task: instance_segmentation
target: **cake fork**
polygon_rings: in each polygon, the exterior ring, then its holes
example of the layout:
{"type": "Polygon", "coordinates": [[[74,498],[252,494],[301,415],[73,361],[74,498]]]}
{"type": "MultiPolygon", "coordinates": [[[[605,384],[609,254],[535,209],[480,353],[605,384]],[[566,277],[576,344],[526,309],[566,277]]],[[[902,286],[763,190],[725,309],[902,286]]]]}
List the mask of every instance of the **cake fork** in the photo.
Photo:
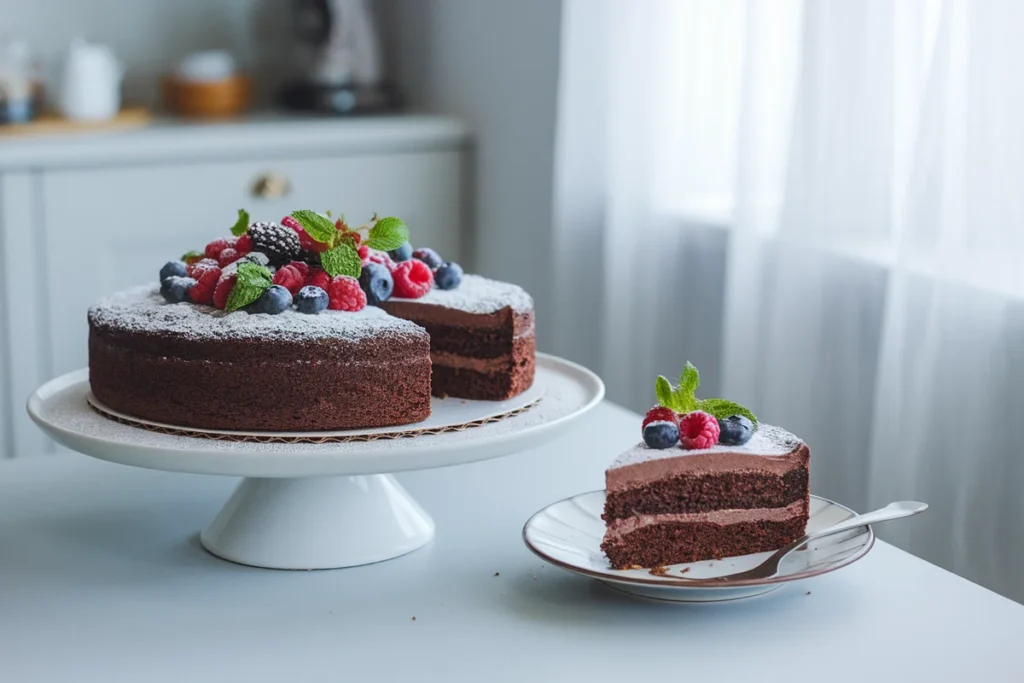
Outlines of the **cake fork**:
{"type": "Polygon", "coordinates": [[[811,541],[830,536],[859,527],[881,522],[915,515],[927,509],[928,504],[912,501],[897,501],[872,512],[856,515],[831,526],[811,532],[778,550],[758,566],[746,571],[722,576],[701,578],[677,577],[694,582],[719,581],[740,581],[772,578],[778,574],[780,564],[788,555],[811,541]]]}

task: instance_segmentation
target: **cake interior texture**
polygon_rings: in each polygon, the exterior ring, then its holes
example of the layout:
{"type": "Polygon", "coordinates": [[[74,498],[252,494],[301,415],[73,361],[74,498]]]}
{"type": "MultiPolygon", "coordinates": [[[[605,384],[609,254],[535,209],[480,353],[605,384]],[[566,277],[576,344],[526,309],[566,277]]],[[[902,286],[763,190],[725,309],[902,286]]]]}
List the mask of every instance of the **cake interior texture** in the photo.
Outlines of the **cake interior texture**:
{"type": "Polygon", "coordinates": [[[809,509],[809,447],[790,433],[769,425],[761,425],[749,442],[741,446],[718,445],[703,450],[651,449],[642,443],[620,455],[606,473],[605,536],[601,546],[614,568],[647,567],[725,558],[778,549],[805,533],[809,509]]]}

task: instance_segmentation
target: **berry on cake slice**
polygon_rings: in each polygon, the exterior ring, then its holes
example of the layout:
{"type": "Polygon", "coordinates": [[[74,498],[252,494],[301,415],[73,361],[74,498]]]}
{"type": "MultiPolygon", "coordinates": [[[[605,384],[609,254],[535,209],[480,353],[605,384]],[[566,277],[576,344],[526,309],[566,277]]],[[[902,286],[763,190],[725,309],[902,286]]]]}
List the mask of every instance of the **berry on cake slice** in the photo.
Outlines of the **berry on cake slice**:
{"type": "Polygon", "coordinates": [[[170,303],[179,303],[184,301],[189,298],[189,291],[196,285],[196,280],[190,277],[172,275],[163,279],[161,285],[161,294],[166,301],[170,303]]]}
{"type": "Polygon", "coordinates": [[[219,262],[215,259],[205,257],[187,267],[188,275],[195,278],[198,278],[198,273],[204,270],[212,268],[219,268],[219,262]]]}
{"type": "Polygon", "coordinates": [[[412,257],[427,264],[432,270],[438,268],[443,264],[443,260],[436,251],[430,248],[421,248],[413,251],[412,257]]]}
{"type": "Polygon", "coordinates": [[[717,421],[720,428],[719,443],[726,445],[742,445],[749,441],[754,432],[754,426],[751,420],[745,416],[736,414],[717,421]]]}
{"type": "Polygon", "coordinates": [[[300,247],[302,251],[317,253],[325,252],[331,248],[331,244],[315,241],[295,218],[289,215],[285,217],[281,220],[281,225],[291,229],[296,233],[299,239],[300,247]]]}
{"type": "Polygon", "coordinates": [[[392,250],[388,251],[388,255],[396,262],[402,262],[412,258],[413,250],[411,246],[407,241],[397,248],[392,250]]]}
{"type": "Polygon", "coordinates": [[[304,285],[317,287],[326,291],[328,291],[330,287],[331,278],[329,274],[321,268],[313,267],[315,268],[311,268],[304,282],[304,285]]]}
{"type": "Polygon", "coordinates": [[[309,273],[310,269],[310,264],[304,261],[296,260],[286,264],[296,269],[304,279],[309,273]]]}
{"type": "Polygon", "coordinates": [[[247,233],[238,237],[234,247],[237,253],[241,256],[247,254],[253,250],[252,238],[247,233]]]}
{"type": "Polygon", "coordinates": [[[445,290],[451,290],[457,288],[461,282],[463,274],[463,270],[459,264],[452,262],[446,262],[439,267],[434,273],[434,282],[438,289],[445,290]]]}
{"type": "Polygon", "coordinates": [[[193,276],[196,280],[196,284],[189,290],[189,296],[195,303],[212,305],[214,292],[219,279],[221,275],[221,269],[215,265],[203,268],[199,268],[198,263],[193,272],[193,276]]]}
{"type": "Polygon", "coordinates": [[[216,309],[224,310],[231,292],[237,280],[237,275],[233,273],[223,273],[215,286],[212,303],[216,309]]]}
{"type": "Polygon", "coordinates": [[[294,296],[303,287],[305,280],[299,269],[292,265],[284,265],[273,275],[273,283],[284,287],[294,296]]]}
{"type": "Polygon", "coordinates": [[[279,266],[296,259],[302,249],[298,234],[292,229],[271,221],[260,221],[249,225],[248,234],[251,238],[254,252],[262,252],[268,257],[270,265],[279,266]]]}
{"type": "Polygon", "coordinates": [[[385,266],[375,263],[368,263],[363,266],[359,280],[360,286],[366,295],[367,303],[375,306],[391,297],[394,287],[394,280],[392,275],[385,266]]]}
{"type": "Polygon", "coordinates": [[[159,278],[161,282],[166,279],[173,276],[180,277],[188,277],[188,266],[182,261],[169,261],[160,269],[159,278]]]}
{"type": "Polygon", "coordinates": [[[361,288],[357,279],[349,276],[339,275],[331,280],[329,292],[329,308],[333,310],[356,312],[365,309],[367,302],[367,297],[361,288]]]}
{"type": "Polygon", "coordinates": [[[227,247],[221,251],[218,257],[219,266],[223,269],[223,268],[239,259],[241,255],[237,251],[234,247],[227,247]]]}
{"type": "Polygon", "coordinates": [[[718,422],[712,415],[700,410],[696,410],[683,415],[679,424],[679,436],[682,447],[686,449],[705,449],[710,448],[718,442],[720,431],[718,422]]]}
{"type": "Polygon", "coordinates": [[[274,285],[264,291],[256,301],[250,305],[250,312],[274,315],[282,313],[291,307],[293,300],[291,293],[285,288],[279,285],[274,285]]]}
{"type": "Polygon", "coordinates": [[[218,259],[221,252],[225,249],[232,246],[231,241],[227,238],[217,238],[205,246],[205,257],[216,260],[218,259]]]}
{"type": "Polygon", "coordinates": [[[393,273],[397,267],[397,265],[387,252],[383,252],[369,249],[364,261],[375,263],[385,266],[389,271],[393,273]]]}
{"type": "Polygon", "coordinates": [[[645,424],[643,431],[643,438],[645,443],[649,448],[656,449],[666,449],[674,446],[679,442],[680,431],[678,426],[675,421],[656,420],[645,424]]]}
{"type": "Polygon", "coordinates": [[[417,259],[412,259],[399,263],[392,272],[394,283],[393,295],[397,297],[414,299],[422,297],[429,292],[433,285],[433,274],[427,264],[417,259]]]}
{"type": "Polygon", "coordinates": [[[675,411],[670,408],[658,405],[650,409],[645,416],[642,423],[642,431],[646,428],[649,423],[656,421],[669,422],[678,426],[679,422],[679,416],[675,411]]]}
{"type": "Polygon", "coordinates": [[[301,288],[295,297],[294,300],[298,312],[306,314],[318,314],[327,308],[330,302],[328,293],[320,287],[307,285],[301,288]]]}

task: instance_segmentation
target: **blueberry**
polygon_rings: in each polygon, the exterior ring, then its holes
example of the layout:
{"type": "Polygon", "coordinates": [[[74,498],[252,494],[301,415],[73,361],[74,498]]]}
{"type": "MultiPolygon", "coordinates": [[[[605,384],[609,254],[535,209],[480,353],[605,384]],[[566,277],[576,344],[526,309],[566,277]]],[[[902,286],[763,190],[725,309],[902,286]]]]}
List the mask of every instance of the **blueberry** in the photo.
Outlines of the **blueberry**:
{"type": "Polygon", "coordinates": [[[718,420],[720,430],[719,443],[725,445],[741,445],[749,441],[754,431],[753,423],[746,417],[742,415],[733,415],[726,418],[718,420]]]}
{"type": "Polygon", "coordinates": [[[432,270],[442,266],[443,260],[433,249],[427,248],[421,248],[412,252],[413,258],[425,262],[432,270]]]}
{"type": "Polygon", "coordinates": [[[298,311],[302,313],[311,314],[317,314],[326,309],[329,304],[329,294],[320,287],[309,285],[301,288],[295,298],[295,303],[298,311]]]}
{"type": "Polygon", "coordinates": [[[388,252],[389,256],[396,262],[399,262],[409,260],[413,255],[413,251],[411,245],[407,242],[406,242],[397,248],[388,252]]]}
{"type": "Polygon", "coordinates": [[[366,295],[368,305],[377,305],[391,297],[394,287],[394,280],[389,270],[383,265],[371,262],[363,266],[359,279],[360,287],[366,295]]]}
{"type": "Polygon", "coordinates": [[[442,290],[450,290],[458,287],[462,279],[463,271],[459,264],[452,262],[446,262],[438,268],[434,274],[435,285],[442,290]]]}
{"type": "Polygon", "coordinates": [[[161,286],[161,294],[168,303],[178,303],[187,300],[189,290],[196,284],[196,280],[192,278],[173,275],[163,279],[161,286]]]}
{"type": "Polygon", "coordinates": [[[650,423],[644,428],[643,435],[644,441],[650,448],[659,449],[665,449],[677,445],[679,438],[679,430],[677,425],[671,422],[654,421],[650,423]]]}
{"type": "Polygon", "coordinates": [[[254,313],[279,314],[290,308],[292,304],[292,296],[286,288],[280,285],[273,285],[264,292],[251,306],[250,312],[254,313]]]}
{"type": "Polygon", "coordinates": [[[161,283],[168,278],[173,276],[180,277],[188,277],[187,267],[185,263],[181,261],[169,261],[160,270],[160,278],[161,283]]]}

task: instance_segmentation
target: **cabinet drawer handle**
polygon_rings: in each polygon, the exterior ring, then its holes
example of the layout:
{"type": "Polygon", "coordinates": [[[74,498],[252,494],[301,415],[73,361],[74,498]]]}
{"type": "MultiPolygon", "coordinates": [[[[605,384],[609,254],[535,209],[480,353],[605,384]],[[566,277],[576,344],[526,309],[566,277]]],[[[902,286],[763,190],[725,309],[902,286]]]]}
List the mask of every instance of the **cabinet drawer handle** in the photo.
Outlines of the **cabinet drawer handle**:
{"type": "Polygon", "coordinates": [[[291,190],[291,183],[287,176],[281,174],[270,172],[259,175],[253,183],[251,192],[254,197],[262,199],[279,199],[288,195],[291,190]]]}

